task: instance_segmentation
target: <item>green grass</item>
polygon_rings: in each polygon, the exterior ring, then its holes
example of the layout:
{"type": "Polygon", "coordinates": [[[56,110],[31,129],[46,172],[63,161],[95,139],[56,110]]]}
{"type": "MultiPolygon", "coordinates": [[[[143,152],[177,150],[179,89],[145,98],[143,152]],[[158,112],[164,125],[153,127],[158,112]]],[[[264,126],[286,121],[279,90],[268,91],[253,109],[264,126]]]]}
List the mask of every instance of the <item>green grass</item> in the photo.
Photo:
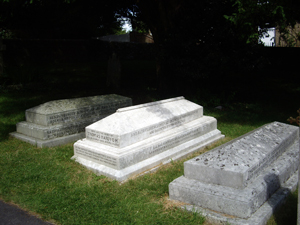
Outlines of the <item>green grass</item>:
{"type": "Polygon", "coordinates": [[[112,181],[102,176],[97,176],[70,159],[73,155],[73,149],[71,144],[60,147],[39,149],[18,140],[9,139],[1,142],[1,161],[0,166],[1,170],[0,191],[0,195],[5,201],[17,203],[21,207],[39,214],[46,220],[54,220],[60,224],[131,224],[135,223],[158,224],[200,224],[205,220],[198,215],[189,214],[174,207],[166,208],[167,202],[168,185],[172,180],[181,175],[183,170],[182,165],[176,162],[172,166],[163,168],[155,174],[151,174],[130,181],[120,186],[116,181],[112,181]]]}
{"type": "MultiPolygon", "coordinates": [[[[20,87],[2,85],[0,93],[0,198],[7,202],[12,202],[29,211],[38,214],[44,219],[60,224],[205,224],[204,218],[197,214],[183,211],[178,208],[179,204],[168,200],[168,184],[175,179],[183,174],[183,162],[188,159],[173,162],[162,167],[154,173],[144,175],[121,185],[103,176],[97,176],[71,159],[73,155],[73,148],[72,144],[57,147],[40,149],[16,139],[10,138],[8,134],[15,131],[15,123],[25,120],[24,110],[48,101],[58,99],[112,93],[105,86],[105,63],[99,66],[94,64],[76,65],[71,64],[40,67],[39,71],[44,71],[45,76],[38,80],[44,84],[24,85],[20,87]]],[[[250,87],[236,81],[234,88],[221,89],[224,81],[218,83],[214,82],[212,88],[199,83],[199,89],[182,90],[182,94],[188,99],[204,106],[204,114],[218,118],[218,128],[227,137],[218,143],[204,150],[206,151],[246,133],[264,124],[274,121],[286,122],[287,117],[295,116],[299,106],[296,100],[300,90],[292,80],[261,79],[258,85],[251,83],[250,87]],[[219,105],[223,105],[222,111],[214,108],[219,105]],[[247,95],[251,89],[254,96],[247,95]]],[[[122,67],[123,87],[115,93],[131,97],[135,104],[164,99],[156,89],[151,76],[155,76],[155,68],[151,61],[122,61],[122,67]]],[[[296,224],[297,192],[291,195],[282,211],[272,217],[268,224],[296,224]]],[[[188,158],[196,156],[199,152],[188,158]]]]}

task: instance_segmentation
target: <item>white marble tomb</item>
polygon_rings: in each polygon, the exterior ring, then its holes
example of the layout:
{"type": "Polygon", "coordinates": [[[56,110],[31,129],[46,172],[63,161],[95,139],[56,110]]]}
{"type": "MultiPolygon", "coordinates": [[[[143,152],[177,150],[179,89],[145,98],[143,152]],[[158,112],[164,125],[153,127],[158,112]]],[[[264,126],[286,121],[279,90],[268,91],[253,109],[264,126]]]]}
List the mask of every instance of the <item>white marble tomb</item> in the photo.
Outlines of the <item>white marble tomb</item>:
{"type": "Polygon", "coordinates": [[[217,121],[214,117],[203,116],[203,107],[187,100],[182,97],[178,97],[170,99],[118,109],[117,112],[101,120],[86,127],[86,138],[78,141],[74,144],[74,154],[73,159],[98,174],[112,178],[118,181],[124,181],[161,165],[180,158],[185,157],[189,154],[202,148],[224,137],[217,128],[217,121]]]}

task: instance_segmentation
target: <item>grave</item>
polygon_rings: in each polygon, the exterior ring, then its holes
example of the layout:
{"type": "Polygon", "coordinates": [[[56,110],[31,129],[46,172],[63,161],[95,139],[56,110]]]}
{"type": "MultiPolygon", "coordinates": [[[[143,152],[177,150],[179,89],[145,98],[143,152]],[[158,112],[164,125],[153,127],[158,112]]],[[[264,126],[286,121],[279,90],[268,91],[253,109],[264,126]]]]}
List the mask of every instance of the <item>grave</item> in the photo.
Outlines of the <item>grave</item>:
{"type": "Polygon", "coordinates": [[[26,116],[26,121],[21,122],[16,125],[16,132],[11,133],[11,136],[30,143],[39,147],[50,147],[72,142],[85,137],[85,127],[115,112],[119,108],[132,105],[132,100],[129,98],[113,94],[107,95],[79,98],[58,100],[48,102],[26,110],[25,114],[26,116]]]}
{"type": "Polygon", "coordinates": [[[217,128],[217,121],[214,117],[203,116],[203,107],[187,100],[182,97],[179,97],[170,99],[118,109],[117,112],[91,125],[86,127],[86,138],[78,141],[74,144],[74,155],[72,158],[97,174],[106,176],[121,182],[147,172],[173,160],[185,157],[189,154],[202,148],[224,137],[217,128]]]}
{"type": "Polygon", "coordinates": [[[299,148],[299,127],[285,124],[277,122],[273,122],[257,129],[236,139],[205,153],[185,162],[184,165],[184,175],[176,179],[169,184],[169,196],[171,200],[175,200],[190,204],[183,207],[189,210],[200,212],[213,222],[235,224],[265,224],[274,211],[286,198],[289,193],[296,189],[298,180],[299,148]]]}

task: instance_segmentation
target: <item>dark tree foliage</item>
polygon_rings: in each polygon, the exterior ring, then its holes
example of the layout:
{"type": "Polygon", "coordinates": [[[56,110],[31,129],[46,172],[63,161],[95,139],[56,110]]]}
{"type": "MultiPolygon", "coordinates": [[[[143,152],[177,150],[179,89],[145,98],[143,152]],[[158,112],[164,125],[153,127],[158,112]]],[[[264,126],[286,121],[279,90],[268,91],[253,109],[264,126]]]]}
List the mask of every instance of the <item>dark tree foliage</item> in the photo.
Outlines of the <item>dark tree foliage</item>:
{"type": "Polygon", "coordinates": [[[233,4],[234,12],[231,14],[226,14],[226,18],[230,20],[240,31],[240,37],[244,39],[249,43],[257,43],[257,39],[265,32],[267,28],[276,27],[280,29],[284,29],[289,26],[294,26],[297,21],[300,21],[300,1],[290,0],[261,0],[257,1],[245,0],[232,0],[233,4]],[[261,28],[260,32],[257,32],[259,27],[261,28]]]}
{"type": "Polygon", "coordinates": [[[124,5],[117,10],[117,16],[125,21],[131,22],[132,30],[135,31],[142,33],[148,33],[150,28],[149,27],[142,18],[141,10],[140,9],[134,0],[128,0],[125,2],[124,0],[124,5]]]}
{"type": "Polygon", "coordinates": [[[158,50],[157,61],[157,77],[160,89],[176,88],[175,81],[177,80],[180,86],[186,81],[192,82],[196,78],[209,76],[216,73],[221,73],[225,66],[228,66],[230,52],[234,51],[240,44],[238,34],[235,29],[223,15],[234,12],[231,1],[210,1],[212,0],[197,1],[187,0],[183,1],[179,0],[159,1],[144,0],[139,2],[142,17],[149,26],[153,35],[158,50]]]}
{"type": "Polygon", "coordinates": [[[36,38],[90,38],[94,36],[109,34],[113,33],[120,28],[121,18],[126,17],[130,20],[135,30],[151,30],[157,51],[157,79],[158,87],[162,90],[176,87],[173,82],[178,81],[178,85],[182,85],[183,81],[193,83],[196,78],[202,78],[231,73],[235,70],[249,70],[264,62],[254,54],[258,44],[258,26],[265,28],[272,26],[285,26],[293,23],[299,19],[299,1],[293,0],[203,0],[199,1],[191,0],[122,0],[103,1],[87,0],[1,0],[0,5],[0,29],[7,28],[15,31],[16,36],[36,38]]]}
{"type": "Polygon", "coordinates": [[[173,81],[178,80],[177,85],[182,85],[184,81],[190,81],[191,84],[195,83],[195,78],[215,77],[215,81],[223,75],[235,73],[236,70],[240,73],[258,68],[265,63],[263,58],[259,57],[256,52],[261,46],[258,45],[258,25],[262,28],[293,23],[298,16],[299,19],[299,3],[293,0],[271,0],[267,1],[237,0],[205,0],[201,1],[185,0],[141,0],[137,2],[141,12],[141,17],[151,29],[158,50],[157,61],[157,77],[160,89],[167,89],[168,84],[172,85],[168,88],[177,88],[173,81]]]}
{"type": "Polygon", "coordinates": [[[107,2],[88,0],[79,0],[66,2],[62,0],[38,0],[34,1],[14,0],[10,0],[8,1],[0,1],[0,29],[13,31],[12,32],[13,37],[20,38],[45,38],[49,39],[58,38],[70,39],[75,38],[90,38],[94,36],[111,34],[121,29],[116,17],[115,18],[116,5],[111,2],[107,2]]]}

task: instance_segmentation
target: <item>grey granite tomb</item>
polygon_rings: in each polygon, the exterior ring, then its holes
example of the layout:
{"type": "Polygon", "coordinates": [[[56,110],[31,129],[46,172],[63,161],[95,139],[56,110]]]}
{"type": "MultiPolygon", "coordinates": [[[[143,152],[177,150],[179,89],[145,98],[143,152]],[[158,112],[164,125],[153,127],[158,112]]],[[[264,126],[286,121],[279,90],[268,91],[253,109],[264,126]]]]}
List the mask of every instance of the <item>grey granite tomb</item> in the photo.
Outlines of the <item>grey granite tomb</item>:
{"type": "Polygon", "coordinates": [[[273,122],[255,130],[232,141],[185,162],[184,165],[184,175],[176,179],[169,184],[169,196],[171,200],[175,200],[191,204],[184,207],[189,210],[200,211],[203,215],[207,215],[214,222],[234,224],[265,224],[276,208],[280,205],[290,192],[296,189],[298,178],[297,172],[299,161],[299,127],[285,124],[277,122],[273,122]],[[230,215],[226,217],[225,214],[230,215]]]}
{"type": "Polygon", "coordinates": [[[86,139],[77,141],[74,145],[74,159],[97,174],[105,175],[118,181],[124,181],[129,178],[133,177],[166,163],[185,156],[224,137],[217,128],[217,121],[214,117],[203,116],[203,107],[189,101],[181,97],[161,101],[139,105],[120,109],[115,113],[87,127],[86,128],[86,139]]]}
{"type": "Polygon", "coordinates": [[[58,100],[48,102],[29,109],[25,111],[26,121],[21,122],[16,125],[16,132],[10,133],[14,137],[23,140],[39,147],[51,147],[71,142],[85,137],[85,133],[84,131],[85,127],[115,112],[119,108],[120,108],[132,105],[132,100],[129,98],[113,94],[107,95],[79,98],[58,100]]]}

